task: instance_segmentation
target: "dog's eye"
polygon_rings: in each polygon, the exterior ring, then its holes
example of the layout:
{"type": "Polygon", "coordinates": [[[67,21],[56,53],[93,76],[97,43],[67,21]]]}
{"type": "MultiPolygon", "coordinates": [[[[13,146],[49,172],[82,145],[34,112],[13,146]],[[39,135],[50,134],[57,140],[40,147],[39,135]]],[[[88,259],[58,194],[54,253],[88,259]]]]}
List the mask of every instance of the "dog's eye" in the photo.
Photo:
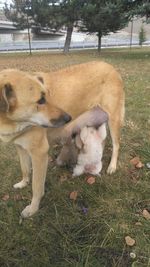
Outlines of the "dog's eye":
{"type": "Polygon", "coordinates": [[[44,97],[43,95],[40,100],[37,101],[37,103],[41,105],[41,104],[45,104],[46,102],[45,98],[44,97]]]}

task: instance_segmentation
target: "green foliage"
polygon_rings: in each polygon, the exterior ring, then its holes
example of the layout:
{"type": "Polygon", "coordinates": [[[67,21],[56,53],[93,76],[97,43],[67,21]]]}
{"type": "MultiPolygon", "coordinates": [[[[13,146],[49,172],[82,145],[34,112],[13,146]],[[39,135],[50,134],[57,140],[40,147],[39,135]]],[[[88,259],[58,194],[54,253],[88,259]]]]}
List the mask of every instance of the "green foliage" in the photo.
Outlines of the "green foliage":
{"type": "Polygon", "coordinates": [[[110,33],[111,32],[115,32],[123,28],[127,24],[131,17],[129,11],[130,5],[130,1],[128,0],[120,1],[122,0],[104,0],[100,1],[94,0],[86,0],[85,3],[83,10],[82,15],[83,26],[80,28],[84,31],[88,31],[90,33],[97,33],[99,38],[99,50],[100,48],[101,37],[110,33]]]}
{"type": "Polygon", "coordinates": [[[139,44],[141,47],[146,40],[146,33],[144,29],[143,25],[142,25],[139,32],[139,44]]]}
{"type": "Polygon", "coordinates": [[[132,12],[135,16],[136,15],[143,17],[146,17],[146,20],[148,24],[150,20],[150,1],[148,0],[135,0],[134,3],[134,8],[132,12]]]}

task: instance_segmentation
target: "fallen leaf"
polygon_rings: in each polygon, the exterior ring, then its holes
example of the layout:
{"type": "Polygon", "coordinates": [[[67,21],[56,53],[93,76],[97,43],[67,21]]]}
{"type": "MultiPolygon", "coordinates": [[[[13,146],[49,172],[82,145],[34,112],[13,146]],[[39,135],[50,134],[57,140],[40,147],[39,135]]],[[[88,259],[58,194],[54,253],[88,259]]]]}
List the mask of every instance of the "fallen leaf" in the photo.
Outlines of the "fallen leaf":
{"type": "Polygon", "coordinates": [[[146,165],[147,168],[150,169],[150,162],[147,162],[146,165]]]}
{"type": "Polygon", "coordinates": [[[10,198],[9,195],[10,194],[5,194],[2,198],[2,200],[6,201],[10,198]]]}
{"type": "Polygon", "coordinates": [[[150,214],[145,208],[142,213],[144,218],[148,220],[150,220],[150,214]]]}
{"type": "Polygon", "coordinates": [[[77,198],[78,192],[76,191],[74,191],[70,193],[70,199],[72,200],[76,200],[77,198]]]}
{"type": "Polygon", "coordinates": [[[92,176],[87,179],[87,183],[91,185],[95,183],[95,177],[92,176]]]}
{"type": "Polygon", "coordinates": [[[131,258],[134,259],[136,258],[136,254],[133,252],[131,252],[130,255],[131,258]]]}
{"type": "Polygon", "coordinates": [[[125,239],[126,244],[129,246],[133,246],[135,244],[135,240],[129,236],[126,236],[125,239]]]}
{"type": "Polygon", "coordinates": [[[133,158],[130,160],[130,163],[135,166],[140,162],[140,158],[137,156],[133,158]]]}
{"type": "Polygon", "coordinates": [[[140,161],[134,166],[139,169],[142,168],[143,168],[144,164],[140,161]]]}
{"type": "Polygon", "coordinates": [[[83,206],[82,208],[82,212],[85,214],[89,213],[88,212],[88,208],[87,208],[83,206]]]}
{"type": "Polygon", "coordinates": [[[23,199],[22,195],[17,194],[15,195],[14,195],[13,199],[14,197],[14,201],[23,200],[23,199]]]}
{"type": "Polygon", "coordinates": [[[138,226],[142,226],[142,223],[140,222],[136,222],[135,225],[138,226]]]}
{"type": "Polygon", "coordinates": [[[50,156],[49,155],[48,160],[49,162],[53,162],[53,158],[50,156]]]}
{"type": "Polygon", "coordinates": [[[139,160],[141,159],[137,156],[138,157],[134,157],[134,158],[130,160],[130,163],[134,166],[139,169],[143,167],[145,165],[139,160]]]}
{"type": "Polygon", "coordinates": [[[62,183],[67,180],[67,176],[63,175],[61,176],[59,181],[61,182],[59,183],[62,183]]]}

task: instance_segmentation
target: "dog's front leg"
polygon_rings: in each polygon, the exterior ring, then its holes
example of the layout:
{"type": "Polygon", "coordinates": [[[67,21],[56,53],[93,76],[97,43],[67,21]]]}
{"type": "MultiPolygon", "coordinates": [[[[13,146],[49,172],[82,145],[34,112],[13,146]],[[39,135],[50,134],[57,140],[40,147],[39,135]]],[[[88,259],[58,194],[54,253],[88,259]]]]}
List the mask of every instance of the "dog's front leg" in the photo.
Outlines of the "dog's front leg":
{"type": "Polygon", "coordinates": [[[31,159],[27,151],[28,150],[26,150],[19,145],[16,145],[17,151],[19,156],[20,162],[22,173],[22,180],[14,185],[15,190],[16,188],[20,188],[19,189],[23,188],[28,185],[30,178],[29,178],[31,171],[31,159]]]}
{"type": "Polygon", "coordinates": [[[42,140],[42,144],[40,144],[40,147],[30,151],[31,155],[33,172],[32,183],[32,192],[33,194],[31,204],[26,207],[21,213],[22,217],[29,217],[33,215],[34,213],[38,211],[40,202],[42,197],[44,194],[44,188],[46,175],[48,162],[48,150],[49,146],[47,140],[42,140]]]}

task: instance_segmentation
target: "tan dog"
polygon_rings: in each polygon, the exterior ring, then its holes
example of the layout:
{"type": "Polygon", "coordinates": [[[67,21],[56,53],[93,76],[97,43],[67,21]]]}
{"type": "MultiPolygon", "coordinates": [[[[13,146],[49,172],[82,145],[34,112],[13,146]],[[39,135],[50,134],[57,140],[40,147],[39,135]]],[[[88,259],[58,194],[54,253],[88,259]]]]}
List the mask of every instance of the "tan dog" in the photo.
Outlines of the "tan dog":
{"type": "MultiPolygon", "coordinates": [[[[125,100],[123,88],[123,83],[119,73],[115,70],[113,66],[103,62],[90,62],[87,63],[69,67],[61,70],[49,73],[39,73],[36,75],[42,79],[45,86],[49,92],[54,104],[58,106],[64,110],[71,115],[73,119],[77,118],[81,114],[95,106],[99,106],[107,113],[109,118],[108,123],[112,140],[113,147],[111,160],[107,172],[110,174],[116,171],[117,160],[118,156],[120,136],[120,128],[123,122],[124,116],[124,104],[125,100]]],[[[49,136],[51,137],[59,135],[60,131],[56,131],[49,131],[49,136]]],[[[69,125],[65,127],[67,135],[67,129],[69,129],[69,125]]],[[[74,122],[71,122],[72,128],[74,122]]]]}
{"type": "MultiPolygon", "coordinates": [[[[48,73],[42,73],[35,75],[45,84],[43,85],[33,77],[22,72],[11,70],[6,70],[0,73],[0,138],[4,141],[12,141],[16,144],[20,159],[23,176],[22,181],[15,185],[15,188],[22,188],[28,184],[31,167],[31,161],[33,172],[32,185],[33,195],[31,204],[24,209],[22,213],[22,217],[27,217],[32,215],[38,210],[40,201],[44,193],[44,187],[48,158],[48,151],[49,147],[47,139],[47,132],[45,128],[32,126],[57,127],[62,125],[71,120],[70,114],[73,118],[77,118],[81,114],[95,106],[99,106],[108,113],[109,119],[109,125],[113,146],[112,158],[108,169],[108,173],[113,173],[116,169],[119,148],[120,128],[124,114],[124,94],[122,81],[120,76],[111,65],[101,62],[91,62],[67,68],[59,71],[48,73]],[[45,92],[44,86],[47,90],[45,92]]],[[[67,127],[54,132],[49,129],[49,136],[55,135],[55,138],[61,134],[66,135],[70,134],[74,126],[74,121],[67,127]]]]}
{"type": "Polygon", "coordinates": [[[46,130],[41,127],[34,127],[32,125],[48,127],[57,127],[62,125],[71,120],[71,117],[60,109],[56,107],[51,103],[49,98],[48,103],[46,100],[46,92],[42,84],[33,77],[20,71],[12,70],[7,70],[0,72],[0,137],[3,141],[8,142],[13,141],[17,148],[19,154],[23,177],[21,182],[14,185],[15,188],[24,188],[29,182],[29,178],[32,162],[33,174],[32,184],[33,196],[31,204],[23,210],[22,215],[27,218],[38,210],[40,201],[44,193],[44,185],[48,160],[48,151],[49,147],[46,135],[46,130]]]}

